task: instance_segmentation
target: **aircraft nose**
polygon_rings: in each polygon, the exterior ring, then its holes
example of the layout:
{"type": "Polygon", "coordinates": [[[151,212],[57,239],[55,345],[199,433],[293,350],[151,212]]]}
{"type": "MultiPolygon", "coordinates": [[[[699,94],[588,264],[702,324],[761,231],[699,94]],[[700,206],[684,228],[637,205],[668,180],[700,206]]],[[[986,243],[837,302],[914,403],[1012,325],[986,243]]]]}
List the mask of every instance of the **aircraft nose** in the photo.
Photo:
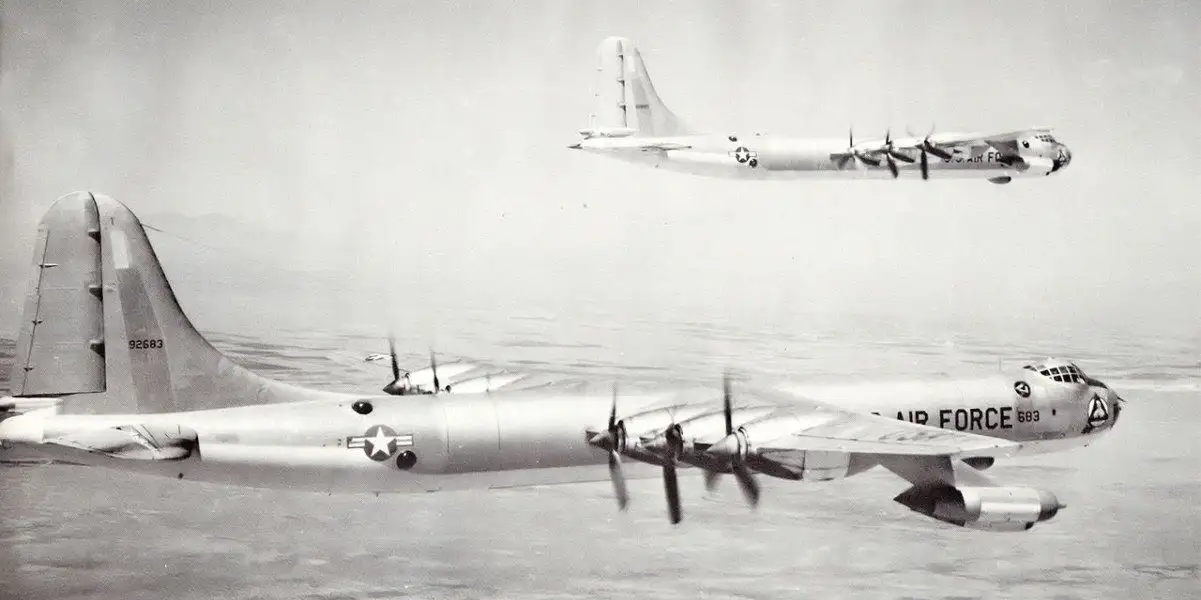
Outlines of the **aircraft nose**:
{"type": "Polygon", "coordinates": [[[1111,427],[1115,426],[1120,416],[1121,412],[1124,407],[1126,400],[1110,389],[1110,396],[1113,414],[1111,427]]]}
{"type": "Polygon", "coordinates": [[[1069,165],[1072,159],[1072,154],[1069,148],[1063,144],[1058,144],[1056,151],[1056,156],[1053,161],[1052,172],[1057,171],[1069,165]]]}

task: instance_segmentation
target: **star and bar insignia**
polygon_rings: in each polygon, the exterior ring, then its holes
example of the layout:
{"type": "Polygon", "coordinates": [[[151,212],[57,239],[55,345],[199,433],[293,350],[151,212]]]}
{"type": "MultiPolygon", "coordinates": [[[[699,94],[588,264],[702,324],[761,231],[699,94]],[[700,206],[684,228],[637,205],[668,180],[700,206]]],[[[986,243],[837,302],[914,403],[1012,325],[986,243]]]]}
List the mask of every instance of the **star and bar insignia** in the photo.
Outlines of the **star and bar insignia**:
{"type": "Polygon", "coordinates": [[[413,446],[413,434],[398,434],[392,429],[384,425],[374,425],[368,429],[363,436],[351,436],[346,438],[346,445],[347,449],[361,448],[368,457],[376,461],[386,461],[395,455],[399,447],[413,446]]]}
{"type": "Polygon", "coordinates": [[[757,153],[748,149],[744,146],[740,146],[728,153],[731,156],[738,162],[744,164],[749,164],[749,166],[754,167],[758,165],[757,153]]]}

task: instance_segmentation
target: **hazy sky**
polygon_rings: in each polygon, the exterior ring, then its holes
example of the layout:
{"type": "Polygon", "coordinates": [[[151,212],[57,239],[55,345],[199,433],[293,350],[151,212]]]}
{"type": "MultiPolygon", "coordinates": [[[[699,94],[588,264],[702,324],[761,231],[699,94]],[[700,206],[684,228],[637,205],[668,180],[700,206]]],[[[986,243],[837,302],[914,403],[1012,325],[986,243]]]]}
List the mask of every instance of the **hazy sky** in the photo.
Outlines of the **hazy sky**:
{"type": "Polygon", "coordinates": [[[229,329],[231,313],[281,319],[254,300],[277,296],[313,319],[453,324],[455,311],[471,306],[565,314],[583,304],[623,317],[727,318],[793,329],[828,322],[985,322],[999,328],[1041,326],[1145,333],[1200,330],[1201,178],[1194,159],[1201,134],[1201,6],[1194,3],[878,3],[432,2],[181,3],[123,2],[3,3],[0,168],[4,168],[0,324],[11,332],[19,315],[36,221],[54,198],[76,189],[99,190],[125,202],[144,218],[193,241],[151,234],[182,299],[202,327],[229,329]],[[658,92],[674,111],[697,129],[842,137],[852,123],[861,137],[893,130],[1002,130],[1048,124],[1075,153],[1070,169],[1053,177],[998,186],[981,181],[895,182],[735,182],[658,172],[567,150],[590,110],[595,45],[608,34],[630,37],[639,45],[658,92]]]}

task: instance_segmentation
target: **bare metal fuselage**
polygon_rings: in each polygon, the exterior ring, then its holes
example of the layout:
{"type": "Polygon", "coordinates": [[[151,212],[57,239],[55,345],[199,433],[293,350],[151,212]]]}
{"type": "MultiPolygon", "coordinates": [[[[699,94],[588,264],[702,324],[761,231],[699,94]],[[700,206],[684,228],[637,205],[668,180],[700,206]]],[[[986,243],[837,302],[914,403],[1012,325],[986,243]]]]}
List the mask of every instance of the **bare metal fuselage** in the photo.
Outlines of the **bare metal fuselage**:
{"type": "MultiPolygon", "coordinates": [[[[645,138],[594,138],[581,142],[578,149],[663,170],[720,178],[770,180],[807,179],[893,179],[892,174],[885,164],[874,166],[851,160],[840,166],[836,157],[847,150],[847,140],[755,136],[732,142],[724,136],[703,135],[654,139],[668,149],[656,150],[633,150],[630,146],[645,143],[645,138]]],[[[949,161],[928,155],[930,178],[975,178],[984,179],[1047,176],[1055,170],[1055,147],[1040,144],[1022,152],[1023,166],[1005,164],[1003,152],[982,146],[956,153],[949,161]]],[[[909,151],[908,155],[916,162],[896,161],[900,178],[921,178],[917,152],[909,151]]]]}
{"type": "MultiPolygon", "coordinates": [[[[74,453],[53,458],[174,477],[247,486],[330,492],[412,492],[606,480],[605,453],[587,443],[586,430],[602,427],[612,399],[609,394],[585,395],[497,393],[484,395],[382,397],[366,399],[330,395],[330,399],[178,413],[127,415],[51,415],[45,410],[16,417],[4,423],[7,439],[37,442],[81,429],[128,424],[185,426],[199,433],[199,456],[180,461],[134,461],[74,453]],[[361,439],[382,424],[410,444],[376,457],[361,439]],[[417,459],[408,469],[399,467],[395,458],[406,450],[417,459]],[[369,400],[374,409],[362,415],[351,408],[356,400],[369,400]]],[[[1023,443],[1020,453],[1046,452],[1089,443],[1092,434],[1084,435],[1090,388],[1045,381],[1021,373],[996,375],[972,379],[809,386],[785,384],[779,390],[833,404],[854,411],[871,412],[946,429],[955,429],[1023,443]],[[1014,393],[1014,382],[1020,379],[1032,387],[1027,398],[1014,393]]],[[[620,413],[632,416],[644,409],[714,400],[712,390],[620,397],[620,413]]],[[[659,469],[632,465],[631,477],[657,474],[659,469]]],[[[54,452],[49,446],[37,446],[43,452],[54,452]]]]}

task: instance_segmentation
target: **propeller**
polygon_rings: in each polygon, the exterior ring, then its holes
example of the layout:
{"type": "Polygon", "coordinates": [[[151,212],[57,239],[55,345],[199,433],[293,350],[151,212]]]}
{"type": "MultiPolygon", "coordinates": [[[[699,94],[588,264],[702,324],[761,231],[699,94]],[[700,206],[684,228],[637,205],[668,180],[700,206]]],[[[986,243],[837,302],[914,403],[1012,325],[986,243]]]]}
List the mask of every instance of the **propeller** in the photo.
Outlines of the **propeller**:
{"type": "MultiPolygon", "coordinates": [[[[760,489],[750,470],[744,463],[746,447],[745,442],[733,427],[732,403],[732,396],[730,379],[728,371],[723,377],[723,409],[726,437],[709,448],[709,452],[727,456],[730,461],[731,469],[747,502],[753,507],[757,506],[760,495],[760,489]]],[[[712,490],[717,486],[718,472],[705,472],[705,482],[708,489],[712,490]]]]}
{"type": "Polygon", "coordinates": [[[436,394],[442,391],[441,388],[437,373],[437,368],[436,357],[432,346],[429,351],[433,388],[433,393],[436,394]]]}
{"type": "Polygon", "coordinates": [[[844,169],[849,161],[859,158],[858,154],[854,146],[853,129],[849,129],[849,133],[848,148],[846,152],[839,157],[837,161],[837,165],[839,169],[844,169]]]}
{"type": "Polygon", "coordinates": [[[891,138],[890,131],[886,131],[886,135],[884,143],[884,148],[886,163],[894,179],[899,177],[899,169],[894,158],[899,158],[904,155],[898,155],[895,151],[894,144],[891,138]]]}
{"type": "Polygon", "coordinates": [[[929,180],[928,154],[932,154],[945,161],[951,159],[952,154],[940,148],[931,142],[930,139],[936,129],[932,126],[930,131],[923,139],[919,145],[921,152],[920,161],[922,180],[929,180]]]}
{"type": "Polygon", "coordinates": [[[390,359],[393,381],[384,386],[383,391],[390,395],[404,395],[407,391],[407,386],[401,385],[400,381],[402,376],[395,348],[394,334],[389,333],[388,338],[389,355],[390,359]]]}
{"type": "Polygon", "coordinates": [[[932,125],[930,132],[922,139],[921,147],[926,151],[943,160],[949,160],[953,157],[952,153],[939,147],[929,140],[935,129],[932,125]]]}
{"type": "Polygon", "coordinates": [[[663,468],[664,483],[669,515],[672,524],[678,524],[682,518],[682,512],[680,500],[676,467],[683,442],[681,429],[678,424],[673,423],[665,432],[667,450],[663,468]]]}
{"type": "Polygon", "coordinates": [[[615,495],[620,509],[625,510],[628,504],[628,492],[619,454],[617,450],[619,433],[616,417],[617,403],[617,387],[616,382],[613,387],[613,397],[606,432],[602,435],[607,436],[598,441],[607,441],[609,473],[613,486],[615,495]]]}
{"type": "Polygon", "coordinates": [[[861,162],[874,167],[879,167],[881,163],[876,159],[864,154],[855,146],[852,127],[848,134],[848,148],[846,152],[838,156],[837,165],[839,169],[844,169],[849,161],[854,160],[861,162]]]}
{"type": "MultiPolygon", "coordinates": [[[[384,392],[390,395],[405,395],[421,391],[419,388],[415,390],[411,384],[402,384],[400,379],[409,377],[409,373],[401,371],[395,347],[394,336],[390,333],[388,337],[389,355],[393,380],[383,388],[384,392]]],[[[441,387],[437,372],[436,355],[431,347],[430,352],[430,365],[433,382],[433,389],[431,393],[435,394],[444,391],[441,387]]]]}

